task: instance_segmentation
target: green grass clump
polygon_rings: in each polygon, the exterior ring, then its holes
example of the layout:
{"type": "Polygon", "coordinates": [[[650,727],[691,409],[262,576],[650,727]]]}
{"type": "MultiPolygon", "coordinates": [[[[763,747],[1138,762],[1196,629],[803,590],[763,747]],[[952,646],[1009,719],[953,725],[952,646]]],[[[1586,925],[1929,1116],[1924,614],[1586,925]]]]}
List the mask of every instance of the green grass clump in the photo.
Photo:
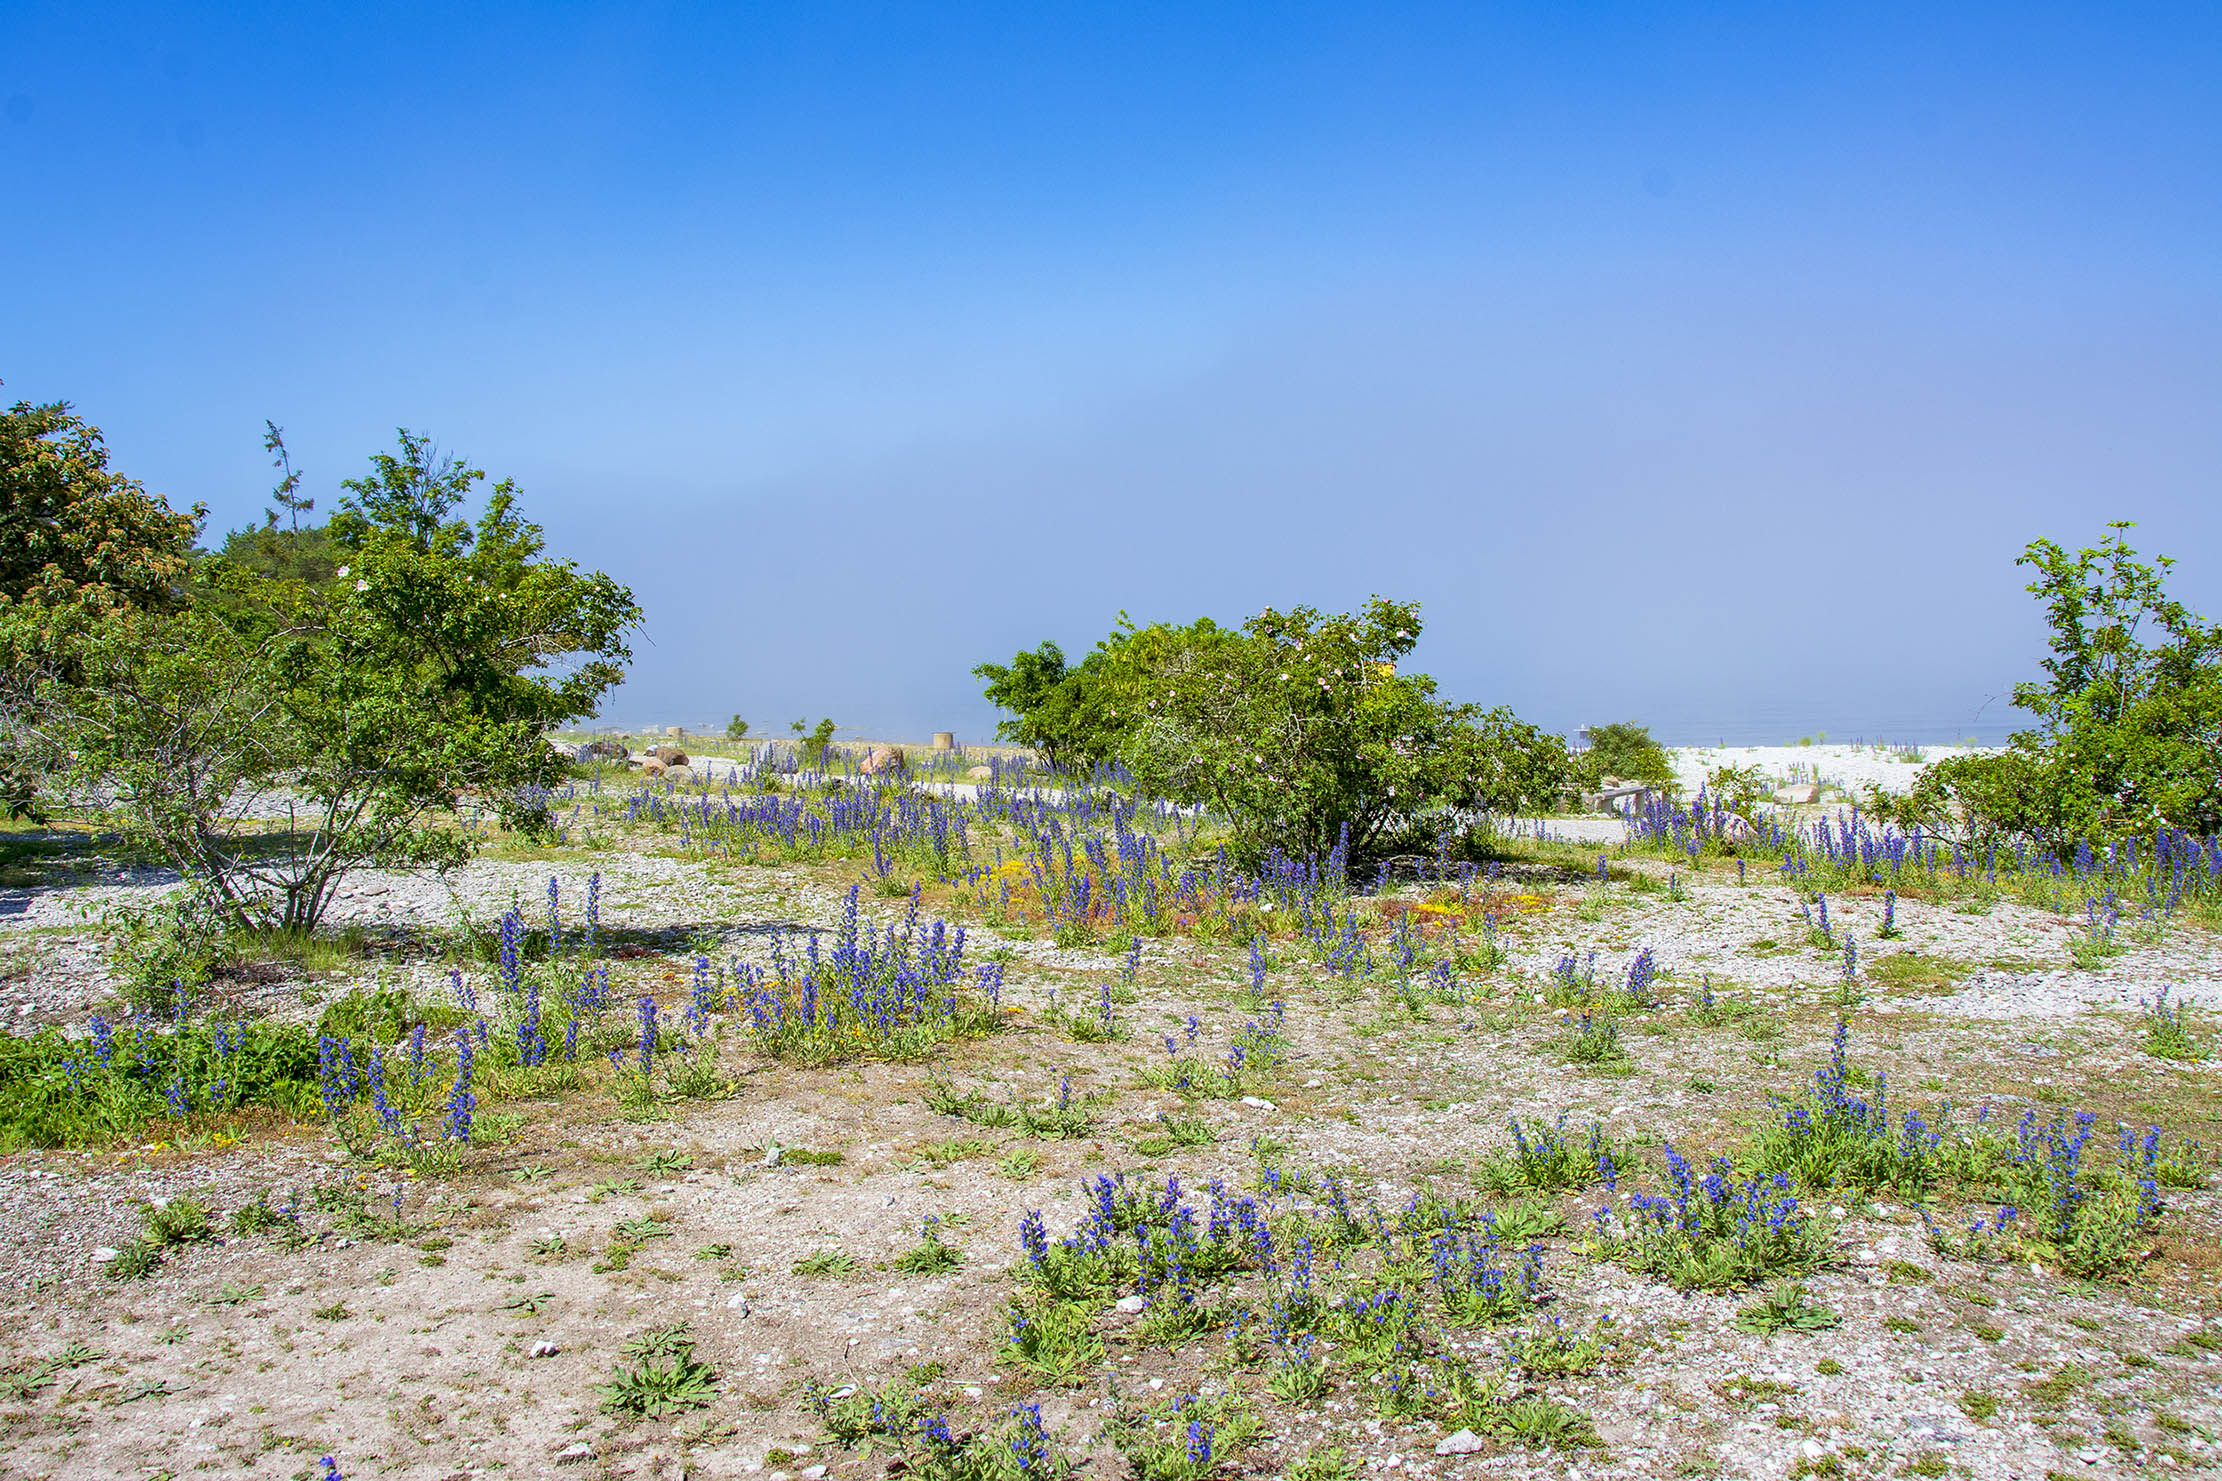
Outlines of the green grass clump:
{"type": "Polygon", "coordinates": [[[1201,1397],[1186,1397],[1145,1409],[1120,1409],[1106,1428],[1136,1481],[1200,1481],[1223,1469],[1228,1459],[1251,1447],[1263,1433],[1263,1423],[1243,1395],[1233,1392],[1201,1397]]]}
{"type": "Polygon", "coordinates": [[[654,1420],[690,1409],[706,1407],[714,1401],[718,1377],[710,1366],[695,1359],[692,1335],[686,1324],[651,1329],[628,1342],[622,1353],[633,1362],[617,1364],[610,1381],[594,1386],[603,1397],[603,1409],[623,1417],[654,1420]]]}
{"type": "Polygon", "coordinates": [[[1006,1355],[1045,1384],[1061,1384],[1072,1381],[1101,1361],[1103,1341],[1092,1330],[1092,1314],[1087,1304],[1071,1300],[1051,1299],[1030,1303],[1013,1301],[1006,1314],[1006,1355]]]}
{"type": "Polygon", "coordinates": [[[141,1135],[156,1126],[184,1127],[193,1119],[259,1106],[302,1119],[317,1112],[318,1047],[314,1035],[303,1026],[197,1020],[165,1025],[145,1016],[115,1028],[96,1017],[87,1036],[73,1039],[50,1027],[28,1036],[0,1035],[0,1154],[31,1147],[87,1147],[141,1135]]]}
{"type": "Polygon", "coordinates": [[[1803,1284],[1779,1281],[1761,1301],[1743,1307],[1734,1322],[1736,1330],[1763,1335],[1773,1335],[1785,1332],[1807,1332],[1830,1329],[1841,1324],[1841,1315],[1814,1302],[1803,1284]]]}
{"type": "Polygon", "coordinates": [[[1135,1150],[1143,1156],[1158,1157],[1180,1148],[1210,1145],[1216,1141],[1216,1136],[1209,1123],[1198,1117],[1177,1117],[1161,1112],[1156,1119],[1158,1130],[1136,1141],[1135,1150]]]}
{"type": "Polygon", "coordinates": [[[855,1383],[831,1390],[813,1380],[805,1385],[801,1396],[804,1407],[816,1413],[830,1441],[842,1447],[853,1447],[876,1436],[899,1437],[907,1435],[913,1427],[915,1414],[923,1406],[919,1386],[891,1384],[880,1387],[855,1383]]]}
{"type": "Polygon", "coordinates": [[[103,1269],[107,1278],[119,1280],[143,1278],[161,1265],[166,1251],[214,1238],[214,1227],[206,1206],[193,1197],[180,1195],[161,1203],[147,1203],[142,1210],[142,1233],[119,1248],[103,1269]]]}
{"type": "Polygon", "coordinates": [[[207,1207],[196,1199],[181,1195],[160,1204],[149,1204],[145,1210],[143,1238],[158,1248],[164,1249],[212,1239],[214,1232],[207,1207]]]}
{"type": "Polygon", "coordinates": [[[1095,1110],[1105,1096],[1073,1094],[1070,1073],[1062,1074],[1055,1101],[1007,1105],[991,1100],[977,1089],[960,1094],[945,1080],[936,1080],[929,1085],[925,1104],[936,1113],[954,1116],[990,1129],[1012,1128],[1027,1136],[1054,1140],[1083,1138],[1094,1131],[1098,1118],[1095,1110]]]}
{"type": "Polygon", "coordinates": [[[1710,1173],[1700,1180],[1670,1144],[1666,1149],[1668,1191],[1663,1195],[1636,1194],[1625,1216],[1599,1218],[1596,1240],[1600,1253],[1684,1290],[1724,1290],[1774,1276],[1805,1273],[1826,1261],[1827,1237],[1817,1218],[1799,1202],[1786,1177],[1740,1177],[1728,1159],[1717,1159],[1710,1173]]]}
{"type": "Polygon", "coordinates": [[[929,1275],[943,1273],[959,1268],[963,1262],[962,1252],[947,1245],[941,1239],[938,1219],[930,1214],[924,1221],[921,1242],[895,1260],[895,1268],[906,1273],[929,1275]]]}
{"type": "Polygon", "coordinates": [[[1515,1333],[1507,1342],[1508,1355],[1513,1366],[1532,1379],[1544,1379],[1582,1376],[1592,1373],[1603,1363],[1611,1337],[1609,1315],[1600,1329],[1588,1332],[1572,1331],[1555,1316],[1546,1327],[1530,1332],[1515,1333]]]}
{"type": "Polygon", "coordinates": [[[2157,1057],[2179,1062],[2198,1062],[2208,1057],[2206,1044],[2184,1023],[2182,1002],[2169,1003],[2169,988],[2163,985],[2153,1001],[2141,1001],[2141,1038],[2145,1051],[2157,1057]]]}
{"type": "Polygon", "coordinates": [[[1571,1064],[1606,1065],[1627,1060],[1629,1056],[1621,1041],[1617,1020],[1607,1016],[1597,1015],[1585,1010],[1576,1022],[1574,1032],[1566,1047],[1566,1058],[1571,1064]]]}
{"type": "Polygon", "coordinates": [[[1591,1120],[1583,1137],[1569,1136],[1563,1113],[1554,1125],[1524,1124],[1516,1116],[1508,1121],[1514,1145],[1488,1153],[1475,1165],[1474,1180],[1490,1192],[1507,1193],[1523,1190],[1545,1192],[1584,1188],[1608,1176],[1618,1157],[1601,1124],[1591,1120]]]}

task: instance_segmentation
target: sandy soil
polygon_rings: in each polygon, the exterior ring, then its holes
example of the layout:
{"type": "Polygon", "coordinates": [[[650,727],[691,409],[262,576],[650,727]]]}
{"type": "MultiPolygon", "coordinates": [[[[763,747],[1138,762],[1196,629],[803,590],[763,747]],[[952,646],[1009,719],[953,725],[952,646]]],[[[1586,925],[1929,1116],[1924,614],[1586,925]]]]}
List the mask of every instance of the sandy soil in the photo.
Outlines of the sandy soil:
{"type": "MultiPolygon", "coordinates": [[[[802,1401],[805,1383],[889,1382],[929,1361],[954,1412],[988,1421],[1028,1398],[1094,1477],[1122,1469],[1100,1429],[1114,1395],[1160,1400],[1216,1381],[1259,1386],[1208,1337],[1167,1346],[1140,1341],[1131,1315],[1105,1313],[1105,1359],[1069,1386],[1038,1388],[1001,1348],[1021,1211],[1068,1229],[1097,1173],[1254,1185],[1253,1136],[1285,1143],[1290,1164],[1342,1169],[1386,1209],[1423,1187],[1477,1199],[1476,1161],[1507,1142],[1507,1117],[1595,1119],[1633,1143],[1725,1147],[1809,1080],[1835,1023],[1840,957],[1808,945],[1798,899],[1778,881],[1643,863],[1597,893],[1574,870],[1519,865],[1503,879],[1506,961],[1463,1003],[1409,1011],[1281,951],[1267,993],[1286,1001],[1290,1058],[1254,1099],[1181,1100],[1142,1078],[1190,1014],[1214,1046],[1256,1015],[1245,953],[1181,938],[1146,942],[1122,1041],[1079,1043],[1042,1013],[1051,993],[1090,1002],[1118,960],[972,922],[976,950],[1007,950],[1011,1027],[920,1063],[794,1069],[733,1046],[734,1095],[628,1117],[592,1072],[577,1091],[502,1104],[518,1123],[449,1177],[417,1180],[352,1162],[321,1127],[261,1124],[233,1146],[127,1145],[0,1157],[0,1278],[22,1295],[0,1315],[0,1476],[309,1476],[327,1452],[353,1477],[892,1475],[891,1451],[838,1448],[802,1401]],[[1595,952],[1598,981],[1615,982],[1644,946],[1662,969],[1660,1008],[1627,1016],[1624,1072],[1569,1066],[1566,1019],[1543,996],[1559,956],[1595,952]],[[632,1335],[684,1321],[720,1379],[711,1405],[665,1421],[627,1421],[604,1411],[599,1391],[632,1335]],[[232,1234],[178,1250],[143,1280],[108,1280],[97,1257],[133,1236],[143,1201],[182,1194],[226,1214],[260,1197],[300,1208],[300,1238],[232,1234]],[[1040,1101],[1064,1073],[1105,1100],[1092,1135],[1052,1141],[977,1127],[926,1108],[932,1078],[1040,1101]],[[893,1268],[931,1214],[966,1258],[956,1271],[919,1277],[893,1268]],[[1151,1150],[1160,1112],[1199,1118],[1210,1144],[1151,1150]],[[1708,1022],[1693,1010],[1705,985],[1749,1012],[1708,1022]],[[853,1258],[844,1273],[801,1275],[795,1262],[834,1249],[853,1258]]],[[[2222,1414],[2222,1211],[2212,1190],[2174,1192],[2151,1259],[2127,1282],[1940,1256],[1910,1206],[1845,1200],[1827,1208],[1834,1262],[1808,1282],[1841,1326],[1766,1338],[1733,1325],[1752,1292],[1690,1296],[1583,1253],[1595,1189],[1558,1198],[1570,1227],[1547,1241],[1545,1319],[1620,1333],[1603,1368],[1549,1385],[1594,1424],[1598,1448],[1439,1455],[1440,1425],[1384,1418],[1349,1384],[1301,1405],[1261,1399],[1267,1436],[1225,1473],[1282,1475],[1307,1448],[1341,1446],[1361,1469],[1431,1476],[2145,1475],[2211,1465],[2222,1414]]],[[[1898,940],[1873,941],[1878,898],[1834,902],[1864,952],[1853,1053],[1913,1102],[2092,1110],[2215,1142],[2222,1109],[2214,1064],[2159,1061],[2138,1047],[2134,1008],[2161,984],[2222,1007],[2222,955],[2205,929],[2178,925],[2087,972],[2067,955],[2073,922],[2002,901],[1977,914],[1901,899],[1898,940]]],[[[240,1011],[300,1014],[357,980],[445,991],[426,943],[457,918],[543,900],[551,873],[570,902],[600,872],[606,922],[645,944],[617,966],[624,991],[679,999],[696,949],[762,962],[774,926],[831,926],[854,866],[749,866],[673,856],[669,839],[638,835],[551,858],[486,857],[450,883],[368,876],[351,883],[335,919],[376,931],[381,950],[336,976],[282,977],[237,993],[240,1011]]],[[[24,906],[0,916],[8,1023],[75,1025],[105,998],[101,939],[79,908],[161,884],[108,871],[9,893],[24,906]]],[[[1818,746],[1774,749],[1849,782],[1898,763],[1818,746]]],[[[1468,1332],[1476,1351],[1501,1352],[1504,1329],[1468,1332]]]]}

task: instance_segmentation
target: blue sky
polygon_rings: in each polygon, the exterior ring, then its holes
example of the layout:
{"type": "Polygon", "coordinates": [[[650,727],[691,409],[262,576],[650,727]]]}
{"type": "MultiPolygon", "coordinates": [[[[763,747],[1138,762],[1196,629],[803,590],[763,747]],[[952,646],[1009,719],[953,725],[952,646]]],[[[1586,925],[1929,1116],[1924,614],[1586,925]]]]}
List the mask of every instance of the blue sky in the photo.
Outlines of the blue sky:
{"type": "Polygon", "coordinates": [[[0,396],[70,400],[107,431],[118,465],[225,527],[257,516],[271,480],[258,439],[272,417],[323,498],[405,425],[520,483],[556,548],[632,582],[649,615],[615,721],[832,718],[853,734],[985,736],[993,720],[967,670],[1048,636],[1080,651],[1117,617],[1237,620],[1266,604],[1348,608],[1376,591],[1425,603],[1422,661],[1457,697],[1506,704],[1554,728],[1634,716],[1676,740],[1999,732],[2005,688],[2034,672],[2042,635],[2011,558],[2038,534],[2077,544],[2130,517],[2202,611],[2222,613],[2222,6],[1736,6],[72,6],[17,2],[0,11],[0,155],[12,223],[0,237],[0,396]]]}

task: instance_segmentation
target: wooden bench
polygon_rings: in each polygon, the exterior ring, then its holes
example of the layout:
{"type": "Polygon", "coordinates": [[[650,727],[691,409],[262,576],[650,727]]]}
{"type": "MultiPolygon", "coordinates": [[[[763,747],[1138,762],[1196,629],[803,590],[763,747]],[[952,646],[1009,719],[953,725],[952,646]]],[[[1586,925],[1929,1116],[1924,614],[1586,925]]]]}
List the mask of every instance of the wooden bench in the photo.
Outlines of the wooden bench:
{"type": "Polygon", "coordinates": [[[1646,784],[1629,784],[1586,795],[1582,798],[1585,808],[1615,812],[1625,816],[1641,810],[1648,805],[1655,788],[1646,784]],[[1624,801],[1630,804],[1625,810],[1619,805],[1624,801]]]}

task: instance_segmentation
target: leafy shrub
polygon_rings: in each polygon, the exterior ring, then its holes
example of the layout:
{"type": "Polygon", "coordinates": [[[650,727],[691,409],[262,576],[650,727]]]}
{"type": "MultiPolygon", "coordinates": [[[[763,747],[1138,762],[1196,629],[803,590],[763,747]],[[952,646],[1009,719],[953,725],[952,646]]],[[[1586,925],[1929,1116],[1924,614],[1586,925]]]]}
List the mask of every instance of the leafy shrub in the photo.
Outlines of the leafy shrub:
{"type": "Polygon", "coordinates": [[[1675,773],[1670,756],[1643,725],[1632,722],[1620,722],[1585,728],[1581,733],[1587,748],[1575,755],[1574,763],[1579,780],[1589,788],[1597,788],[1607,776],[1664,788],[1674,784],[1675,773]]]}
{"type": "Polygon", "coordinates": [[[1509,711],[1439,701],[1432,678],[1396,671],[1421,631],[1417,605],[1375,599],[1360,614],[1326,615],[1307,607],[1263,613],[1209,645],[1180,646],[1151,668],[1127,701],[1141,717],[1121,752],[1139,787],[1155,795],[1207,807],[1233,827],[1235,856],[1249,864],[1277,852],[1296,859],[1337,857],[1349,868],[1408,846],[1432,850],[1440,832],[1466,832],[1481,815],[1553,804],[1566,789],[1570,770],[1563,742],[1517,720],[1509,711]]]}
{"type": "Polygon", "coordinates": [[[1705,789],[1708,801],[1732,814],[1751,820],[1771,800],[1773,787],[1759,767],[1755,765],[1740,767],[1729,765],[1714,769],[1707,774],[1705,789]]]}
{"type": "Polygon", "coordinates": [[[27,655],[10,683],[32,721],[66,756],[72,785],[112,787],[132,837],[178,872],[229,925],[310,930],[346,874],[361,867],[448,868],[469,855],[470,835],[450,824],[466,790],[500,799],[508,821],[528,824],[536,814],[514,800],[542,795],[563,769],[544,732],[592,710],[630,658],[623,638],[640,617],[630,593],[606,576],[545,557],[542,530],[519,516],[513,484],[496,484],[476,522],[454,516],[485,473],[436,455],[428,439],[401,433],[398,455],[379,454],[326,528],[346,564],[312,585],[217,557],[195,564],[178,611],[122,608],[44,625],[38,642],[0,643],[27,655]],[[289,819],[283,832],[252,825],[271,815],[289,819]]]}
{"type": "Polygon", "coordinates": [[[180,990],[192,995],[208,982],[223,959],[224,921],[205,891],[182,889],[147,904],[116,903],[101,911],[101,921],[108,931],[112,962],[121,980],[122,995],[135,1009],[160,1011],[171,1006],[180,990]]]}
{"type": "Polygon", "coordinates": [[[87,1038],[73,1041],[51,1027],[29,1036],[0,1035],[0,1148],[88,1146],[135,1134],[150,1123],[200,1112],[261,1105],[291,1115],[307,1114],[317,1105],[318,1051],[315,1039],[301,1026],[261,1022],[239,1025],[205,1019],[166,1026],[141,1018],[114,1029],[96,1016],[87,1038]]]}
{"type": "Polygon", "coordinates": [[[821,718],[817,725],[805,732],[802,721],[793,722],[792,730],[800,737],[798,748],[800,765],[815,770],[826,767],[831,742],[837,729],[830,718],[821,718]]]}

